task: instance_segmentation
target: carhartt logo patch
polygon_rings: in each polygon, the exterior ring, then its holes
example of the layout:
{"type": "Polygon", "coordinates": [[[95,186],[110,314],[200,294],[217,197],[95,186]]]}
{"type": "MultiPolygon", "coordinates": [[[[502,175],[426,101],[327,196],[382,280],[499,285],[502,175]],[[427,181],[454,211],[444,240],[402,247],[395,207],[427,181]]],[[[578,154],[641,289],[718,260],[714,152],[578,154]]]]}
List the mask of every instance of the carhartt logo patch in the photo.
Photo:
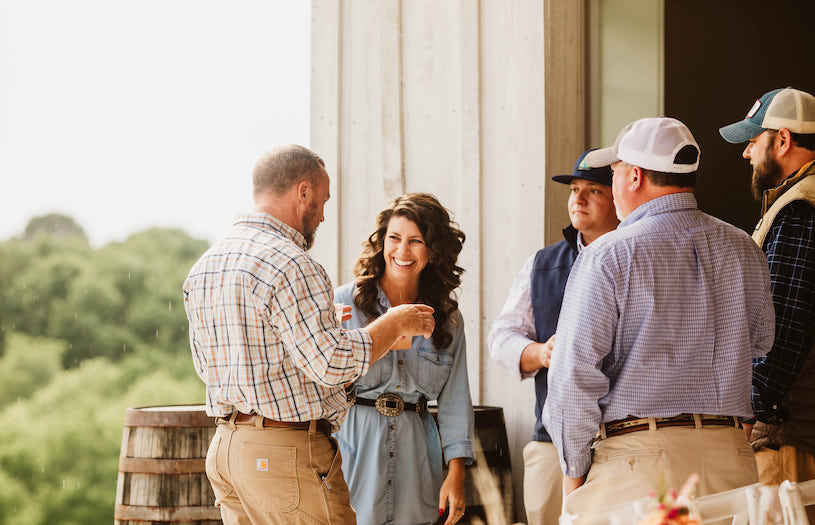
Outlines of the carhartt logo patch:
{"type": "Polygon", "coordinates": [[[256,463],[257,461],[257,471],[262,472],[268,472],[269,470],[269,462],[268,458],[257,458],[256,463]]]}
{"type": "Polygon", "coordinates": [[[747,118],[752,118],[761,106],[761,102],[760,100],[756,100],[756,101],[749,111],[747,115],[747,118]]]}

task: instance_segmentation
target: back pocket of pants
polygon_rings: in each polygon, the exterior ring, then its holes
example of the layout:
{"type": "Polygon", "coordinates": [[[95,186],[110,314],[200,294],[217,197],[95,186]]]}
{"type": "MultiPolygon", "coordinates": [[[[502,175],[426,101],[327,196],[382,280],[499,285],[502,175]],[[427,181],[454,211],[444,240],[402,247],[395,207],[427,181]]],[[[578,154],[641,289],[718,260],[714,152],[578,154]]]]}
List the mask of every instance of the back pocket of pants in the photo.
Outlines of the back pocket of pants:
{"type": "Polygon", "coordinates": [[[299,488],[297,484],[296,447],[267,446],[242,443],[238,451],[238,461],[239,473],[234,479],[235,484],[240,486],[239,495],[247,505],[265,512],[288,512],[294,510],[299,505],[299,488]]]}

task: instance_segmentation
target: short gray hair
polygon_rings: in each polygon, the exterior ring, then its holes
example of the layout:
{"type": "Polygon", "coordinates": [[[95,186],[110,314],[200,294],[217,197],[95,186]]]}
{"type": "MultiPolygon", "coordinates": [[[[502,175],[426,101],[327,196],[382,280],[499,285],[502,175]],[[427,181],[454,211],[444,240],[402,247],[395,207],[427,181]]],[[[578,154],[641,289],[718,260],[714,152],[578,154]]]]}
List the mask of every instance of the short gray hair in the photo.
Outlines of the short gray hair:
{"type": "Polygon", "coordinates": [[[307,180],[316,185],[318,176],[325,167],[324,161],[316,153],[300,145],[293,144],[277,147],[267,152],[256,162],[253,172],[253,195],[258,195],[269,191],[278,196],[283,195],[295,185],[303,180],[307,180]]]}

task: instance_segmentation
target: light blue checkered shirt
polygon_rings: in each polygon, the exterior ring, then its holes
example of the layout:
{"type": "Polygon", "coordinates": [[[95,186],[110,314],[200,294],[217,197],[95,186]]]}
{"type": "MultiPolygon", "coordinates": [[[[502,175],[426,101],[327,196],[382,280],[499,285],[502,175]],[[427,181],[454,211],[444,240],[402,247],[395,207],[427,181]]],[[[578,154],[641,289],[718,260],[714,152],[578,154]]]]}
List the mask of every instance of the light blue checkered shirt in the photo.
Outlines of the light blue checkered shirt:
{"type": "Polygon", "coordinates": [[[749,236],[737,228],[699,211],[693,193],[680,193],[659,197],[640,206],[621,223],[618,229],[599,238],[579,254],[569,278],[562,307],[549,374],[549,391],[542,418],[560,453],[563,472],[572,478],[585,475],[591,464],[590,444],[601,423],[632,416],[643,417],[670,417],[684,412],[751,417],[750,393],[752,372],[751,359],[766,354],[773,345],[774,315],[766,258],[749,236]]]}

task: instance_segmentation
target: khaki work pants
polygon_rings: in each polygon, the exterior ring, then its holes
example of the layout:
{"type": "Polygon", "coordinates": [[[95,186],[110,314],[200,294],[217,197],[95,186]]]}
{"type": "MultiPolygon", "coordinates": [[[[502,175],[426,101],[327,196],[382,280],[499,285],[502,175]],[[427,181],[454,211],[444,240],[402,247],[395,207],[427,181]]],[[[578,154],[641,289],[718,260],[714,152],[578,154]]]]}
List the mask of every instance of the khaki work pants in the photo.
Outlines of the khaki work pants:
{"type": "Polygon", "coordinates": [[[595,444],[593,460],[585,484],[564,498],[564,511],[575,515],[643,498],[665,486],[679,490],[690,475],[696,473],[701,477],[695,492],[697,497],[725,491],[756,483],[758,479],[756,460],[743,429],[729,426],[679,427],[675,426],[634,432],[601,440],[595,444]]]}
{"type": "Polygon", "coordinates": [[[298,524],[343,525],[356,523],[355,514],[350,504],[349,492],[341,471],[341,459],[335,439],[316,430],[316,424],[312,422],[309,430],[290,428],[260,427],[253,425],[243,425],[225,420],[218,420],[218,427],[207,454],[206,469],[225,525],[268,525],[298,524]]]}
{"type": "Polygon", "coordinates": [[[563,477],[560,465],[558,452],[555,446],[550,442],[530,441],[523,450],[524,466],[524,504],[526,511],[528,525],[557,525],[561,513],[563,488],[563,477]]]}

